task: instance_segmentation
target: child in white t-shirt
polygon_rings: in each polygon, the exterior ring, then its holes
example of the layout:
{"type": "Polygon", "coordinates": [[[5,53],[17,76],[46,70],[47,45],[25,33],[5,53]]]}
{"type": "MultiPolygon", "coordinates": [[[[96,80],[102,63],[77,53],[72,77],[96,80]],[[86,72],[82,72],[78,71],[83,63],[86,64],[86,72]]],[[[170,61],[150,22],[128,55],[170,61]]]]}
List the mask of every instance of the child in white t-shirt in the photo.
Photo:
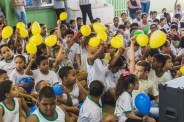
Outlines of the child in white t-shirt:
{"type": "Polygon", "coordinates": [[[174,19],[176,14],[180,14],[182,19],[183,16],[181,6],[181,4],[177,4],[178,0],[176,0],[174,5],[174,9],[173,18],[171,19],[174,19]]]}
{"type": "Polygon", "coordinates": [[[13,69],[15,69],[14,55],[13,54],[9,47],[6,45],[1,45],[0,47],[0,51],[2,58],[5,58],[1,61],[0,62],[0,69],[3,69],[7,71],[8,75],[12,72],[13,69]]]}
{"type": "Polygon", "coordinates": [[[100,102],[99,102],[101,97],[102,97],[104,91],[104,87],[102,83],[100,81],[96,80],[91,82],[89,88],[90,88],[89,90],[89,94],[86,98],[81,108],[80,109],[79,117],[78,118],[78,122],[102,122],[102,106],[100,102]]]}

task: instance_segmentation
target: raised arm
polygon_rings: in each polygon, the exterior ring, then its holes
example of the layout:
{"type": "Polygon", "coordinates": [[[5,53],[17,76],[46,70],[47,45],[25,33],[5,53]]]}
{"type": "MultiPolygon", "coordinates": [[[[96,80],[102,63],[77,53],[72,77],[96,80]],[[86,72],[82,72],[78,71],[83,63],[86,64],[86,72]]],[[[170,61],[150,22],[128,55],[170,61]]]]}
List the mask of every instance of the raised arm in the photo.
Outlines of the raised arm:
{"type": "Polygon", "coordinates": [[[176,0],[174,6],[174,10],[176,10],[176,8],[178,0],[176,0]]]}
{"type": "Polygon", "coordinates": [[[137,36],[133,36],[130,40],[131,41],[130,52],[130,73],[133,73],[135,69],[135,53],[134,48],[136,37],[137,36]]]}
{"type": "Polygon", "coordinates": [[[30,59],[31,57],[30,62],[27,67],[25,71],[25,74],[28,75],[33,75],[33,72],[31,71],[31,67],[33,64],[35,60],[36,56],[37,55],[30,55],[30,59]]]}

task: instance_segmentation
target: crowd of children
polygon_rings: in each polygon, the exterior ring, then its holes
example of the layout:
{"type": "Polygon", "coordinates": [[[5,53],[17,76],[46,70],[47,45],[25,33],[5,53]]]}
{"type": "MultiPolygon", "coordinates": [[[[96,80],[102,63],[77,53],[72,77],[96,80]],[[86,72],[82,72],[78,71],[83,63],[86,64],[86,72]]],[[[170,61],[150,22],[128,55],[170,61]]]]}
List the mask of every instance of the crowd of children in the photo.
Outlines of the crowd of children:
{"type": "Polygon", "coordinates": [[[27,24],[29,36],[25,38],[21,37],[19,30],[15,26],[13,34],[10,38],[2,39],[2,30],[6,25],[5,20],[0,20],[0,60],[0,122],[48,122],[52,121],[59,122],[132,122],[154,122],[158,121],[159,115],[159,92],[158,88],[159,84],[164,83],[168,81],[182,76],[180,68],[184,63],[184,17],[182,13],[181,6],[176,0],[173,18],[167,11],[165,7],[160,17],[157,15],[157,11],[151,11],[149,15],[138,10],[135,13],[136,18],[132,20],[128,18],[126,13],[121,13],[121,19],[118,17],[114,17],[112,25],[105,25],[107,29],[106,32],[108,38],[106,42],[101,40],[99,45],[95,47],[88,44],[91,38],[96,36],[96,33],[93,31],[92,24],[100,22],[100,18],[94,19],[90,25],[92,32],[89,36],[83,36],[80,30],[83,18],[79,17],[75,20],[71,20],[68,22],[57,20],[57,27],[48,31],[46,24],[40,24],[41,30],[41,35],[43,38],[43,43],[37,47],[37,54],[27,54],[25,47],[32,35],[30,30],[32,23],[27,24]],[[134,34],[135,30],[143,30],[149,28],[147,34],[149,38],[154,31],[161,30],[167,35],[167,41],[160,47],[156,49],[151,49],[149,45],[142,47],[137,43],[134,34]],[[148,115],[141,115],[136,109],[133,103],[134,92],[148,94],[151,100],[151,108],[148,115]],[[110,44],[110,39],[117,35],[124,36],[124,47],[117,49],[110,44]],[[114,114],[103,118],[102,111],[105,104],[111,104],[114,108],[114,114]],[[52,47],[47,46],[44,42],[45,38],[50,35],[57,35],[57,43],[52,47]],[[63,92],[61,95],[56,95],[52,87],[59,84],[63,92]],[[25,82],[29,79],[30,83],[25,82]],[[21,83],[22,79],[26,80],[21,83]],[[34,106],[35,110],[31,110],[34,106]]]}

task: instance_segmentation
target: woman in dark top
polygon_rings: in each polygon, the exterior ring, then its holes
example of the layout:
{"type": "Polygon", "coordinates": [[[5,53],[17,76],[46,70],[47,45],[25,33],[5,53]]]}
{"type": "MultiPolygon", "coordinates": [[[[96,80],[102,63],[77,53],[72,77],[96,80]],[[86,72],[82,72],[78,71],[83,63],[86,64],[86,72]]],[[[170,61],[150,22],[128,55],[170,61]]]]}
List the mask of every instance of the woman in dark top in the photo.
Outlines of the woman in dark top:
{"type": "Polygon", "coordinates": [[[140,10],[141,8],[140,0],[129,0],[128,2],[128,6],[130,14],[130,16],[133,20],[134,19],[136,18],[136,14],[135,14],[137,10],[140,10]]]}

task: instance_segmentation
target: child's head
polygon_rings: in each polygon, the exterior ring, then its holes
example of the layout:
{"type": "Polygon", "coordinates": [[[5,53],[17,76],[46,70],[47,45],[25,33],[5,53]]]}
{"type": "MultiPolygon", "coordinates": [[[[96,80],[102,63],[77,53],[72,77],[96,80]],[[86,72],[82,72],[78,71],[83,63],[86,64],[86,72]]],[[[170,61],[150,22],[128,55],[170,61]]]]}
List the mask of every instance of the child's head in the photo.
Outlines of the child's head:
{"type": "Polygon", "coordinates": [[[123,91],[129,91],[127,90],[133,91],[134,89],[138,89],[139,86],[138,81],[138,77],[137,79],[136,75],[132,74],[128,71],[125,71],[124,73],[120,75],[120,78],[119,78],[117,83],[115,92],[116,94],[116,98],[117,98],[121,95],[123,91]]]}
{"type": "Polygon", "coordinates": [[[167,20],[167,22],[170,22],[171,21],[171,17],[170,14],[165,12],[164,15],[164,16],[167,20]]]}
{"type": "Polygon", "coordinates": [[[152,19],[156,19],[157,17],[157,11],[153,11],[152,14],[152,19]]]}
{"type": "Polygon", "coordinates": [[[144,61],[139,61],[136,65],[135,75],[138,77],[136,78],[143,79],[147,78],[149,73],[151,69],[151,63],[147,61],[143,60],[144,61]]]}
{"type": "Polygon", "coordinates": [[[127,20],[124,22],[124,26],[128,29],[129,29],[131,24],[130,21],[131,20],[127,20]]]}
{"type": "Polygon", "coordinates": [[[16,68],[18,71],[23,69],[26,63],[26,59],[25,58],[23,55],[17,55],[14,60],[15,62],[16,68]]]}
{"type": "Polygon", "coordinates": [[[139,26],[138,23],[132,23],[130,26],[131,30],[133,28],[137,28],[137,30],[139,26]]]}
{"type": "Polygon", "coordinates": [[[167,23],[167,19],[165,17],[161,17],[163,18],[160,18],[160,23],[164,25],[167,23]]]}
{"type": "MultiPolygon", "coordinates": [[[[55,59],[57,57],[59,53],[60,47],[56,47],[58,46],[54,47],[53,51],[53,55],[55,59]]],[[[64,58],[62,60],[66,59],[66,54],[64,49],[62,49],[62,52],[60,56],[60,57],[64,58]]]]}
{"type": "Polygon", "coordinates": [[[70,20],[69,23],[71,28],[74,29],[76,26],[76,21],[74,20],[70,20]]]}
{"type": "Polygon", "coordinates": [[[62,67],[59,71],[59,76],[62,80],[63,84],[68,85],[72,85],[76,83],[76,71],[71,67],[69,66],[66,66],[62,67]]]}
{"type": "Polygon", "coordinates": [[[134,32],[139,29],[137,28],[131,28],[130,31],[130,37],[133,37],[134,36],[134,32]]]}
{"type": "Polygon", "coordinates": [[[13,54],[12,53],[12,52],[8,46],[6,45],[1,45],[0,47],[0,51],[2,58],[7,59],[5,60],[10,60],[11,59],[13,54]]]}
{"type": "Polygon", "coordinates": [[[17,42],[15,48],[15,52],[18,52],[16,53],[21,54],[22,52],[22,48],[23,50],[21,42],[17,42]]]}
{"type": "Polygon", "coordinates": [[[175,14],[174,18],[178,19],[180,22],[181,18],[181,14],[175,14]]]}
{"type": "Polygon", "coordinates": [[[38,67],[40,70],[41,71],[48,71],[49,69],[49,64],[48,59],[44,56],[38,56],[36,59],[36,63],[38,67]]]}
{"type": "Polygon", "coordinates": [[[151,19],[153,15],[153,11],[150,11],[150,17],[151,19]]]}
{"type": "Polygon", "coordinates": [[[141,17],[142,21],[147,22],[147,17],[148,17],[146,13],[142,13],[141,17]]]}
{"type": "Polygon", "coordinates": [[[37,50],[37,56],[44,55],[48,54],[47,53],[46,45],[47,44],[44,43],[40,44],[37,48],[38,52],[37,50]]]}
{"type": "Polygon", "coordinates": [[[96,80],[94,81],[92,81],[89,86],[89,94],[90,96],[99,98],[103,95],[105,87],[104,86],[100,81],[96,80]]]}
{"type": "Polygon", "coordinates": [[[164,55],[160,53],[156,54],[153,56],[152,66],[152,69],[157,70],[155,69],[160,69],[161,67],[161,70],[164,66],[166,62],[166,60],[165,55],[164,55]]]}
{"type": "Polygon", "coordinates": [[[78,25],[82,25],[82,20],[83,22],[82,17],[77,17],[76,22],[77,20],[77,25],[80,26],[78,25]]]}
{"type": "Polygon", "coordinates": [[[67,31],[66,29],[65,35],[65,39],[68,46],[69,47],[71,47],[72,46],[74,42],[72,40],[73,36],[74,38],[74,34],[73,30],[69,29],[67,31]]]}
{"type": "Polygon", "coordinates": [[[46,36],[47,34],[47,28],[46,24],[40,24],[41,30],[41,35],[46,36]]]}
{"type": "Polygon", "coordinates": [[[0,69],[0,82],[5,81],[3,80],[8,80],[8,76],[6,71],[2,69],[0,69]]]}
{"type": "Polygon", "coordinates": [[[152,23],[150,26],[151,33],[155,32],[154,31],[158,30],[158,28],[156,24],[152,23]]]}
{"type": "MultiPolygon", "coordinates": [[[[124,65],[124,61],[123,61],[122,57],[119,57],[115,64],[114,65],[111,70],[112,73],[116,73],[117,72],[121,69],[122,69],[123,65],[124,65]]],[[[113,58],[109,61],[111,62],[113,59],[113,58]]]]}
{"type": "Polygon", "coordinates": [[[170,34],[175,35],[176,35],[178,30],[178,26],[174,24],[172,26],[171,24],[170,30],[170,34]]]}
{"type": "Polygon", "coordinates": [[[50,116],[54,114],[56,106],[57,101],[56,96],[53,90],[50,86],[46,86],[44,87],[40,90],[38,102],[39,106],[39,108],[44,115],[46,116],[50,116]]]}
{"type": "Polygon", "coordinates": [[[136,16],[137,20],[141,20],[141,14],[142,14],[141,10],[137,10],[139,11],[136,11],[136,16]]]}
{"type": "Polygon", "coordinates": [[[153,60],[153,57],[154,55],[159,53],[158,49],[151,49],[149,53],[148,54],[147,59],[151,64],[153,60]]]}
{"type": "Polygon", "coordinates": [[[114,55],[116,51],[116,49],[115,48],[110,45],[112,44],[109,44],[108,47],[108,53],[109,51],[110,55],[114,55]]]}
{"type": "Polygon", "coordinates": [[[181,4],[177,4],[176,7],[176,8],[179,12],[181,9],[181,4]]]}
{"type": "Polygon", "coordinates": [[[173,66],[172,59],[173,58],[169,55],[165,54],[166,62],[165,66],[164,64],[164,69],[167,70],[171,70],[173,66]]]}
{"type": "Polygon", "coordinates": [[[161,24],[160,23],[159,18],[158,20],[157,18],[153,20],[153,23],[157,25],[161,24]]]}
{"type": "Polygon", "coordinates": [[[12,98],[17,97],[17,93],[14,84],[13,86],[13,82],[9,80],[5,80],[5,81],[0,82],[0,102],[2,102],[7,98],[12,98]]]}
{"type": "Polygon", "coordinates": [[[45,81],[46,80],[42,80],[40,81],[35,85],[35,89],[37,93],[39,93],[43,87],[48,86],[50,86],[49,82],[45,81]]]}
{"type": "Polygon", "coordinates": [[[115,27],[116,25],[116,28],[119,24],[119,17],[114,17],[113,22],[115,27]]]}
{"type": "Polygon", "coordinates": [[[170,53],[171,49],[170,42],[167,40],[160,48],[161,52],[165,54],[170,53]]]}
{"type": "Polygon", "coordinates": [[[125,21],[127,19],[127,15],[124,11],[121,15],[122,20],[125,21]]]}
{"type": "Polygon", "coordinates": [[[162,13],[167,12],[166,8],[163,8],[162,11],[162,13]]]}
{"type": "Polygon", "coordinates": [[[60,29],[61,30],[62,38],[66,37],[65,36],[66,30],[68,29],[66,25],[65,24],[61,24],[60,29]]]}

